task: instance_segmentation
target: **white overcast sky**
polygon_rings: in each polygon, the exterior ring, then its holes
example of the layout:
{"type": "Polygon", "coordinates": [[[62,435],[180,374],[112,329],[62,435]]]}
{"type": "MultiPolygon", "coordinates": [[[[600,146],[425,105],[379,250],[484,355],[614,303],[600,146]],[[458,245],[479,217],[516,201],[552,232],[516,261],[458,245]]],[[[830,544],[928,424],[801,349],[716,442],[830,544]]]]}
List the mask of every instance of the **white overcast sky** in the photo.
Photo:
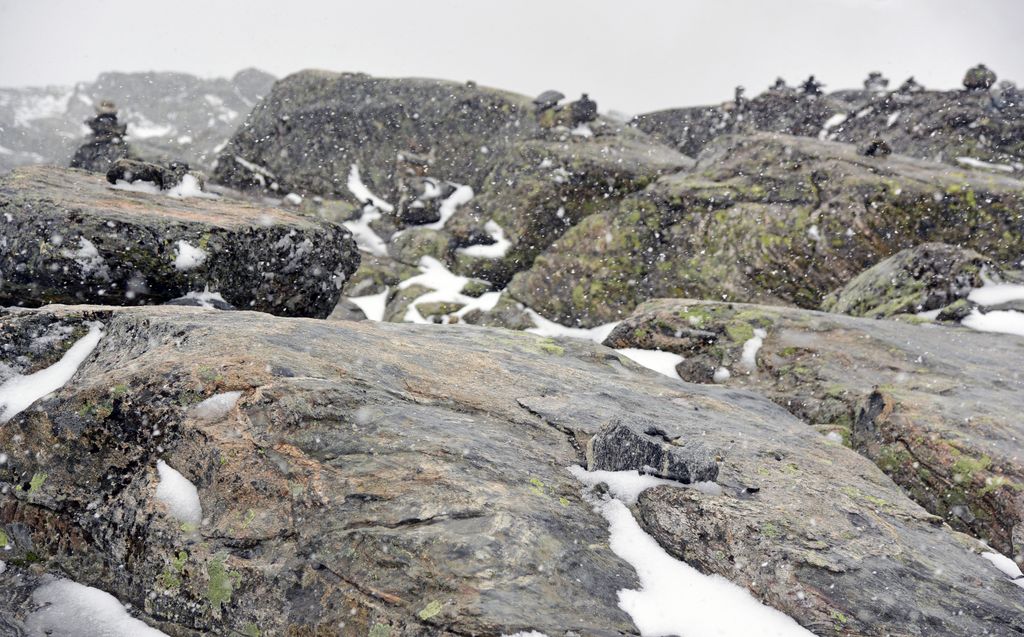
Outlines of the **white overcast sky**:
{"type": "Polygon", "coordinates": [[[869,70],[880,70],[897,83],[912,74],[929,87],[957,87],[967,67],[984,61],[1002,77],[1024,85],[1024,0],[437,0],[238,0],[173,0],[166,2],[83,0],[0,0],[0,86],[67,84],[95,78],[101,71],[177,70],[208,77],[226,76],[251,65],[281,76],[308,67],[389,76],[420,76],[467,80],[533,95],[552,87],[572,96],[587,91],[605,109],[635,113],[675,106],[715,103],[730,99],[737,83],[756,94],[781,75],[791,83],[814,72],[830,89],[858,86],[869,70]]]}

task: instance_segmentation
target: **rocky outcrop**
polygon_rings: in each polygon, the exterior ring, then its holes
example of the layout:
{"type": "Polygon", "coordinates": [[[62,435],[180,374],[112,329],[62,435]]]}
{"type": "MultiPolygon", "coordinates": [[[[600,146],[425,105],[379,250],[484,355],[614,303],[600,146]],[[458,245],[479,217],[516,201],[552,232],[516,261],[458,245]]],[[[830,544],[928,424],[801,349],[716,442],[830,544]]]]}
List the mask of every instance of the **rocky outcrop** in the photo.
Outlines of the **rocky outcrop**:
{"type": "Polygon", "coordinates": [[[359,265],[359,256],[349,232],[340,226],[280,210],[216,198],[197,191],[193,197],[174,197],[161,194],[156,186],[111,186],[103,176],[67,169],[33,167],[18,170],[0,180],[0,304],[32,306],[49,303],[96,303],[122,305],[162,303],[195,292],[217,292],[234,307],[292,316],[326,317],[338,302],[343,284],[359,265]]]}
{"type": "Polygon", "coordinates": [[[1024,338],[928,324],[874,320],[786,308],[667,299],[648,302],[615,328],[605,343],[614,347],[636,347],[674,352],[686,357],[676,368],[683,380],[711,383],[713,376],[731,386],[752,389],[768,397],[820,431],[857,450],[875,462],[916,501],[954,527],[970,533],[1024,564],[1024,429],[1019,416],[1024,407],[1024,384],[1017,370],[1024,348],[1024,338]]]}
{"type": "Polygon", "coordinates": [[[19,88],[0,88],[0,174],[17,166],[33,164],[67,165],[82,137],[82,122],[95,114],[92,109],[103,100],[112,100],[121,107],[120,122],[127,125],[127,138],[136,154],[151,160],[164,161],[179,160],[205,170],[211,168],[219,151],[245,116],[269,90],[275,78],[257,69],[246,69],[229,78],[206,79],[187,74],[170,72],[104,73],[94,80],[70,86],[19,88]]]}
{"type": "MultiPolygon", "coordinates": [[[[0,352],[23,374],[55,361],[96,320],[104,335],[67,385],[0,426],[0,447],[9,457],[0,467],[0,525],[11,548],[4,555],[12,574],[56,572],[113,593],[149,623],[174,636],[206,634],[496,635],[535,630],[550,635],[636,635],[638,631],[617,604],[617,591],[638,585],[632,569],[608,548],[606,527],[566,468],[584,461],[588,441],[613,421],[655,423],[666,440],[697,441],[716,459],[718,490],[660,486],[643,493],[635,510],[640,522],[664,547],[706,573],[719,573],[818,633],[853,635],[1011,635],[1024,630],[1021,590],[975,552],[983,548],[911,502],[870,461],[819,435],[767,400],[734,389],[670,382],[597,345],[482,329],[283,319],[253,312],[212,312],[186,308],[79,307],[0,312],[0,352]],[[156,498],[159,459],[195,484],[202,521],[182,524],[156,498]]],[[[21,622],[28,610],[27,583],[3,588],[4,622],[21,622]]]]}
{"type": "Polygon", "coordinates": [[[984,284],[983,273],[995,274],[995,267],[991,260],[972,250],[941,243],[926,243],[899,252],[861,273],[842,288],[826,296],[821,305],[822,310],[859,316],[886,318],[902,314],[912,314],[941,310],[954,303],[966,299],[972,289],[980,287],[984,284]]]}
{"type": "Polygon", "coordinates": [[[537,113],[527,97],[470,85],[423,79],[383,79],[362,75],[305,71],[285,78],[249,117],[222,155],[213,179],[229,186],[279,194],[293,192],[375,206],[380,215],[371,225],[392,258],[414,267],[422,256],[434,257],[461,275],[488,280],[498,290],[580,219],[609,207],[663,175],[692,167],[694,161],[656,142],[644,134],[588,112],[589,121],[572,129],[571,107],[537,113]],[[500,244],[501,250],[477,255],[473,247],[500,244]],[[565,122],[547,116],[564,115],[565,122]]]}
{"type": "Polygon", "coordinates": [[[897,156],[864,157],[849,145],[801,137],[758,133],[720,138],[701,155],[695,170],[660,177],[643,191],[625,198],[618,206],[588,216],[568,230],[525,271],[516,275],[508,288],[512,296],[551,320],[588,327],[624,318],[640,301],[661,296],[792,304],[816,309],[826,294],[843,285],[870,266],[900,250],[931,240],[959,244],[990,256],[998,264],[1016,262],[1024,252],[1021,212],[1024,208],[1024,182],[1009,177],[897,156]]]}
{"type": "Polygon", "coordinates": [[[341,198],[352,196],[347,185],[352,166],[357,164],[362,182],[376,195],[392,202],[397,201],[400,154],[413,154],[424,159],[429,174],[477,187],[483,180],[490,155],[538,128],[528,99],[512,93],[440,80],[376,78],[361,74],[302,71],[278,81],[263,101],[252,111],[221,154],[213,179],[235,188],[272,187],[276,190],[341,198]]]}
{"type": "Polygon", "coordinates": [[[826,95],[811,95],[796,89],[784,87],[770,89],[752,99],[728,102],[719,106],[669,109],[637,116],[631,124],[688,155],[695,156],[719,136],[755,130],[835,140],[861,146],[880,136],[896,153],[957,165],[975,160],[998,164],[997,170],[1024,173],[1024,101],[1015,85],[1008,84],[989,91],[987,86],[979,90],[927,91],[917,85],[902,87],[894,91],[845,90],[826,95]]]}

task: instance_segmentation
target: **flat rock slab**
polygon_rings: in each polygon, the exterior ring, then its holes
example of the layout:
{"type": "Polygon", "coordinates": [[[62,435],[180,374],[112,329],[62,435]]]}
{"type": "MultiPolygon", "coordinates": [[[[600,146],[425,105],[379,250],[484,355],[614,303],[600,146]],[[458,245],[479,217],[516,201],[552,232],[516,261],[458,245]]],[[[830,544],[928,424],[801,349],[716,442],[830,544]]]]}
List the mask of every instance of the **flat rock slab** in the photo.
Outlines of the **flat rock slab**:
{"type": "Polygon", "coordinates": [[[268,207],[260,207],[231,200],[200,197],[179,198],[112,188],[102,176],[71,169],[36,167],[19,169],[0,180],[0,304],[33,306],[49,303],[93,303],[119,305],[162,303],[194,291],[216,291],[235,307],[281,315],[327,317],[339,300],[342,286],[359,265],[359,254],[348,231],[338,225],[268,207]]]}
{"type": "Polygon", "coordinates": [[[772,399],[826,434],[831,433],[873,460],[918,502],[956,528],[983,539],[1002,552],[1024,564],[1024,423],[1019,415],[1024,411],[1024,338],[933,324],[859,318],[789,308],[668,299],[647,302],[614,330],[605,343],[615,347],[657,348],[687,357],[676,369],[685,380],[711,382],[714,370],[724,366],[732,372],[728,385],[752,389],[772,399]],[[756,329],[767,334],[756,353],[754,369],[743,362],[743,352],[756,329]],[[690,339],[683,330],[697,327],[712,338],[690,339]]]}
{"type": "MultiPolygon", "coordinates": [[[[279,318],[252,312],[213,312],[181,307],[53,307],[0,312],[0,352],[22,374],[50,365],[92,321],[102,321],[106,335],[67,385],[0,427],[0,450],[10,457],[0,468],[0,526],[13,544],[4,560],[68,576],[116,595],[151,623],[174,635],[221,633],[384,635],[497,635],[536,630],[548,635],[636,635],[636,629],[617,605],[617,591],[638,585],[632,569],[609,550],[606,523],[580,495],[580,486],[565,468],[584,459],[582,441],[615,421],[652,422],[670,439],[700,440],[718,462],[721,495],[661,486],[640,498],[639,517],[665,547],[705,571],[720,573],[819,633],[854,635],[1012,635],[1024,630],[1024,595],[977,552],[981,544],[953,531],[911,501],[869,460],[823,437],[771,402],[744,391],[669,381],[600,346],[469,326],[418,326],[279,318]],[[154,497],[160,458],[197,486],[203,521],[193,527],[170,518],[154,497]],[[215,409],[195,405],[231,390],[241,394],[215,409]],[[715,515],[694,515],[697,506],[715,515]]],[[[26,609],[15,600],[4,612],[20,618],[26,609]]]]}

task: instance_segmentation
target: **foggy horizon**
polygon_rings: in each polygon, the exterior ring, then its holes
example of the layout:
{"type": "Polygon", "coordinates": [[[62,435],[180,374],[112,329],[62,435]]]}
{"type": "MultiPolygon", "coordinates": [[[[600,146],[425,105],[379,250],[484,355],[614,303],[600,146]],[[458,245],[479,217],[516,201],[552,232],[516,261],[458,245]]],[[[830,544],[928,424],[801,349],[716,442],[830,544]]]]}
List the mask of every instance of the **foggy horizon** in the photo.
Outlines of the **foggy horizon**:
{"type": "Polygon", "coordinates": [[[802,0],[751,5],[734,0],[672,3],[638,2],[627,11],[620,3],[598,0],[583,9],[564,3],[549,6],[530,0],[511,10],[453,0],[426,4],[399,0],[371,5],[320,7],[308,2],[284,6],[264,0],[248,3],[242,16],[233,6],[185,0],[174,15],[142,14],[134,4],[119,1],[84,4],[55,0],[24,3],[0,1],[0,55],[6,60],[32,59],[32,63],[0,65],[0,87],[69,85],[94,79],[102,72],[182,72],[206,78],[230,77],[244,68],[258,68],[279,77],[310,68],[387,77],[421,77],[465,81],[531,95],[553,88],[571,97],[586,92],[596,99],[602,111],[616,110],[631,114],[681,106],[719,103],[732,99],[735,86],[744,85],[749,96],[762,92],[780,76],[793,86],[813,73],[830,90],[859,87],[869,71],[881,71],[894,87],[911,75],[928,88],[957,89],[966,70],[981,61],[994,70],[1001,80],[1024,81],[1024,48],[1014,34],[1015,25],[1024,23],[1024,5],[1008,0],[990,0],[966,6],[950,0],[802,0]]]}

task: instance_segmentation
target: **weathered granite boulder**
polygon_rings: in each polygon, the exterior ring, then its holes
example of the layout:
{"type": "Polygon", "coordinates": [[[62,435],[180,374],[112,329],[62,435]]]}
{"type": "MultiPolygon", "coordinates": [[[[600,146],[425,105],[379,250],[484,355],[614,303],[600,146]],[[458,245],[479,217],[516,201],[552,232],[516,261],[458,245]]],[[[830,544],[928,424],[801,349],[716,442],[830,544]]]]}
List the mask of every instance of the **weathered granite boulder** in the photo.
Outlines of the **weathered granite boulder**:
{"type": "Polygon", "coordinates": [[[589,215],[612,208],[626,196],[641,190],[660,176],[692,168],[694,161],[634,130],[593,124],[598,133],[587,138],[567,131],[541,139],[533,139],[515,144],[497,157],[480,193],[466,206],[461,207],[447,226],[457,245],[464,246],[476,243],[467,235],[491,222],[499,225],[510,244],[503,254],[494,258],[456,259],[454,270],[460,274],[487,279],[499,288],[505,286],[515,273],[528,268],[535,257],[554,243],[570,228],[589,215]]]}
{"type": "Polygon", "coordinates": [[[696,170],[660,177],[645,190],[625,198],[617,207],[586,216],[536,259],[530,269],[516,274],[508,289],[512,296],[551,320],[588,327],[624,318],[640,301],[660,297],[708,298],[750,302],[787,303],[817,309],[825,295],[892,253],[928,241],[955,243],[989,256],[998,264],[1016,263],[1024,253],[1024,183],[1011,177],[897,156],[863,157],[852,146],[802,137],[758,133],[720,138],[700,156],[696,170]]]}
{"type": "Polygon", "coordinates": [[[612,331],[605,344],[615,347],[656,348],[685,356],[676,369],[684,380],[710,383],[714,370],[724,367],[732,372],[727,385],[748,388],[765,395],[800,418],[869,457],[921,505],[957,529],[972,533],[1024,565],[1024,424],[1019,417],[1024,408],[1024,380],[1019,371],[1024,352],[1024,338],[928,324],[875,320],[787,308],[666,299],[645,303],[612,331]],[[754,341],[758,329],[766,336],[754,341]]]}
{"type": "MultiPolygon", "coordinates": [[[[745,391],[668,381],[597,345],[461,326],[439,327],[279,318],[253,312],[218,312],[166,307],[77,307],[0,310],[0,352],[21,373],[33,372],[56,360],[93,320],[102,322],[104,334],[69,383],[1,426],[0,524],[12,548],[3,555],[14,574],[55,572],[111,592],[147,622],[176,637],[204,634],[497,635],[534,630],[550,635],[625,636],[639,633],[617,603],[617,591],[638,585],[633,570],[607,547],[607,528],[566,468],[583,460],[588,440],[612,421],[654,421],[669,439],[698,440],[716,455],[719,491],[658,487],[643,494],[636,510],[642,524],[669,550],[705,572],[720,574],[819,633],[854,635],[1011,635],[1024,630],[1022,591],[975,551],[986,549],[912,503],[869,460],[810,431],[782,409],[745,391]],[[203,519],[187,525],[171,517],[155,496],[160,459],[195,485],[203,519]]],[[[30,583],[4,588],[0,598],[8,624],[24,620],[30,583]]]]}
{"type": "Polygon", "coordinates": [[[195,292],[219,292],[234,307],[283,315],[326,317],[340,298],[342,286],[359,265],[359,254],[349,232],[341,226],[277,209],[209,197],[179,198],[111,187],[102,176],[69,169],[36,167],[19,169],[0,179],[0,304],[32,306],[49,303],[95,303],[121,305],[162,303],[195,292]]]}
{"type": "Polygon", "coordinates": [[[281,191],[345,198],[352,197],[347,184],[353,165],[358,165],[361,181],[376,195],[391,202],[397,201],[400,153],[414,153],[430,160],[424,173],[478,186],[486,172],[488,156],[537,128],[526,97],[502,91],[441,80],[376,78],[361,74],[302,71],[278,81],[268,95],[252,111],[219,157],[213,180],[238,188],[275,187],[281,191]]]}
{"type": "Polygon", "coordinates": [[[822,303],[821,310],[875,318],[886,318],[901,314],[912,314],[942,309],[967,297],[971,290],[984,284],[983,270],[995,275],[996,269],[993,262],[975,251],[943,243],[926,243],[899,252],[864,271],[843,287],[826,296],[822,303]]]}

